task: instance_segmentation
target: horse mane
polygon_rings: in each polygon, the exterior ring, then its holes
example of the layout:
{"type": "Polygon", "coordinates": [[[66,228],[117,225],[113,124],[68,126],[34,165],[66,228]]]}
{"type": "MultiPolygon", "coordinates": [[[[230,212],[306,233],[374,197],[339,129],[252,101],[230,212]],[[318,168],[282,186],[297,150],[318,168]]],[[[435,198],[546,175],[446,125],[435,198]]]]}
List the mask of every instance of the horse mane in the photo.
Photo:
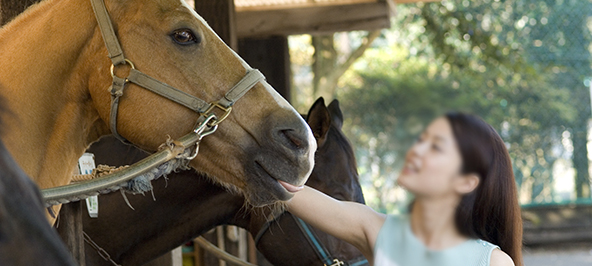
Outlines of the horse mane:
{"type": "MultiPolygon", "coordinates": [[[[0,31],[4,30],[3,29],[11,27],[12,22],[29,19],[32,10],[39,6],[44,6],[39,4],[48,1],[38,0],[25,0],[21,1],[10,1],[10,5],[0,7],[0,27],[1,25],[0,31]],[[20,10],[25,10],[21,13],[20,10]]],[[[50,8],[48,6],[44,8],[50,8]]]]}

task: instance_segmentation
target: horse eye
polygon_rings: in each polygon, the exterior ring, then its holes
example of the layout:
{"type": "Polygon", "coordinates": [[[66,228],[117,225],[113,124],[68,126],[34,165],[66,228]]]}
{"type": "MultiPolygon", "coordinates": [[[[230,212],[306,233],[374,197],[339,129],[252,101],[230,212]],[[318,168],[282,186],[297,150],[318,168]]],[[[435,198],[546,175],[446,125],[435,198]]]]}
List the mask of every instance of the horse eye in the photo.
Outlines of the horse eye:
{"type": "Polygon", "coordinates": [[[195,35],[191,30],[187,29],[179,29],[174,31],[171,35],[172,39],[178,44],[182,45],[186,45],[197,44],[201,42],[200,38],[195,35]]]}

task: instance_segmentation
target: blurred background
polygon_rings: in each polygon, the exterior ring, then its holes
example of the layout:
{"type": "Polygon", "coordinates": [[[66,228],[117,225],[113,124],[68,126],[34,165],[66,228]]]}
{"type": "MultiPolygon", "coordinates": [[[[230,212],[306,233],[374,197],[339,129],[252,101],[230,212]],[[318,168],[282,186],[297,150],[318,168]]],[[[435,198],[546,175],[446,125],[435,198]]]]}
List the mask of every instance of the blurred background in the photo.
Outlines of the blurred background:
{"type": "Polygon", "coordinates": [[[546,204],[591,204],[589,154],[592,77],[592,2],[587,0],[544,1],[536,0],[457,0],[432,3],[398,4],[392,20],[392,27],[377,33],[355,32],[316,36],[302,35],[289,37],[294,79],[293,104],[305,112],[317,97],[322,96],[329,101],[333,98],[340,100],[346,121],[344,130],[356,148],[358,166],[368,204],[384,212],[394,212],[405,196],[394,184],[406,151],[426,124],[434,118],[450,110],[466,111],[479,115],[496,128],[505,141],[512,158],[517,183],[520,189],[520,203],[526,206],[546,204]],[[346,64],[357,48],[370,38],[374,40],[349,68],[346,64]]]}

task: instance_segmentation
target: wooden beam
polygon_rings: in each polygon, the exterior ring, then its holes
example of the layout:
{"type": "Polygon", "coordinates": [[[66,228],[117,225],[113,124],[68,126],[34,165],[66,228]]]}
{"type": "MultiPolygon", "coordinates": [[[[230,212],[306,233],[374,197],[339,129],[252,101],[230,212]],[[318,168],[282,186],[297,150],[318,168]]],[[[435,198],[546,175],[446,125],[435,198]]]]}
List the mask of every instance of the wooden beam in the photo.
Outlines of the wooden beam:
{"type": "Polygon", "coordinates": [[[441,2],[441,0],[394,0],[392,1],[396,4],[416,3],[421,2],[441,2]]]}
{"type": "Polygon", "coordinates": [[[266,77],[268,83],[274,87],[286,100],[290,101],[291,74],[290,65],[290,57],[287,37],[283,36],[272,36],[265,38],[248,38],[240,39],[239,44],[239,55],[254,68],[259,69],[266,77]]]}
{"type": "Polygon", "coordinates": [[[277,35],[308,34],[321,34],[342,31],[365,30],[374,30],[390,27],[390,10],[388,1],[383,2],[363,3],[335,6],[323,6],[298,8],[275,10],[243,11],[236,14],[237,27],[237,34],[239,38],[277,35]]]}
{"type": "Polygon", "coordinates": [[[255,3],[248,1],[235,0],[235,3],[237,12],[250,11],[274,10],[283,9],[288,9],[308,7],[333,6],[338,6],[351,4],[368,3],[374,3],[383,1],[387,0],[350,0],[328,1],[291,1],[280,1],[274,0],[262,1],[258,1],[255,3]]]}
{"type": "Polygon", "coordinates": [[[442,0],[344,0],[322,1],[280,1],[276,0],[258,1],[254,2],[247,0],[248,1],[240,0],[235,0],[236,10],[237,12],[250,11],[275,10],[284,9],[288,9],[308,7],[333,6],[340,6],[352,4],[367,3],[375,3],[379,2],[392,1],[398,3],[406,3],[429,2],[437,2],[442,0]]]}
{"type": "Polygon", "coordinates": [[[236,26],[234,0],[202,0],[200,1],[195,1],[195,11],[205,19],[212,28],[222,39],[229,46],[236,51],[238,47],[238,43],[236,35],[236,26]]]}
{"type": "Polygon", "coordinates": [[[58,232],[68,248],[79,265],[84,266],[85,265],[85,257],[83,231],[82,214],[83,216],[83,204],[81,200],[77,202],[72,202],[67,204],[63,204],[59,214],[59,227],[61,228],[58,232]]]}

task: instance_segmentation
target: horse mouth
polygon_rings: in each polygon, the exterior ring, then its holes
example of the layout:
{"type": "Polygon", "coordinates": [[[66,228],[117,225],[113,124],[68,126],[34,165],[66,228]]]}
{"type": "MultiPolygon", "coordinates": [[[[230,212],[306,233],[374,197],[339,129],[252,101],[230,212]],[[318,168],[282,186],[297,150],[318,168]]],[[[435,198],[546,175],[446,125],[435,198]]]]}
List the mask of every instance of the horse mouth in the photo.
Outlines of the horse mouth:
{"type": "Polygon", "coordinates": [[[264,184],[265,189],[272,194],[278,199],[283,201],[288,200],[293,197],[294,193],[295,193],[303,189],[303,185],[299,186],[291,184],[287,182],[276,177],[262,165],[259,161],[255,161],[255,170],[256,174],[260,177],[264,184]]]}

